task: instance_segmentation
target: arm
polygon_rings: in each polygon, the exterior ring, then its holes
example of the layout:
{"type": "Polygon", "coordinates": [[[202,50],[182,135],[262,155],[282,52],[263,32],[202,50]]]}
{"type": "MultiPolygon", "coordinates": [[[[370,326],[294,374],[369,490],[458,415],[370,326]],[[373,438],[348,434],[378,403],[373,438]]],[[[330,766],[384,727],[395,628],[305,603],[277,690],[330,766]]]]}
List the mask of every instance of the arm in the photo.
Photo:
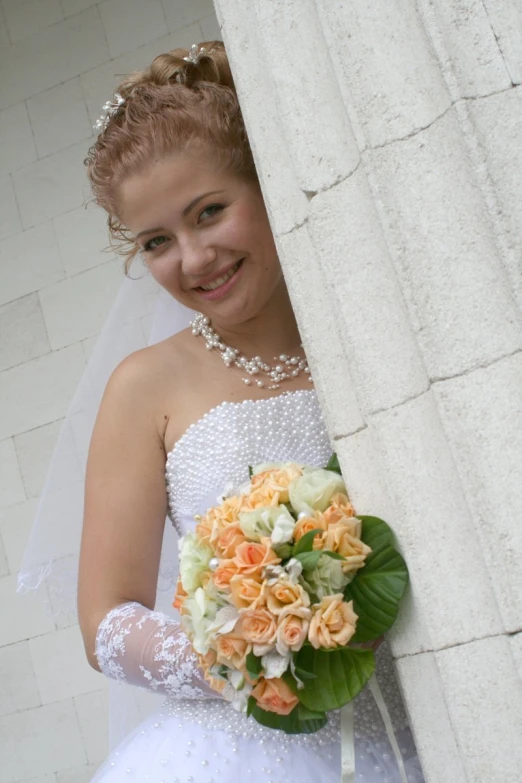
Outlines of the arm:
{"type": "Polygon", "coordinates": [[[203,678],[190,642],[178,623],[164,614],[153,611],[167,504],[165,485],[165,455],[157,411],[161,410],[159,394],[150,379],[155,376],[146,352],[138,352],[124,361],[111,376],[100,407],[90,447],[86,476],[84,521],[80,559],[78,602],[79,618],[88,660],[92,666],[110,677],[183,698],[219,697],[203,678]]]}

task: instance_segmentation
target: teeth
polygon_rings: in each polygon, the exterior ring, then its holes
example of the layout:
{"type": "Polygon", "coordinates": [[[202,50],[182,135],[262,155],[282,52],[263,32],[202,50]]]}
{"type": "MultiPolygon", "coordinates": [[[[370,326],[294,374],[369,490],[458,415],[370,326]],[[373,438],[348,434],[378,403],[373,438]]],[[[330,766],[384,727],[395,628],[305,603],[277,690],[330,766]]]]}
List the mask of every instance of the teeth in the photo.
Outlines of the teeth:
{"type": "Polygon", "coordinates": [[[214,290],[225,283],[227,281],[234,275],[238,268],[240,262],[236,262],[238,263],[226,274],[212,282],[204,286],[200,286],[201,289],[205,291],[210,291],[214,290]]]}

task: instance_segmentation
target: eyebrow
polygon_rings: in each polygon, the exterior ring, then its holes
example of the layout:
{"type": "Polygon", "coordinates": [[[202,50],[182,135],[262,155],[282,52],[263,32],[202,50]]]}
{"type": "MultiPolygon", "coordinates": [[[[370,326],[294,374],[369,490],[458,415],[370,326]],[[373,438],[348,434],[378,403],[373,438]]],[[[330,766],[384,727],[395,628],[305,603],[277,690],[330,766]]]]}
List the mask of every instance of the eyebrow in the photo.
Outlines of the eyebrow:
{"type": "MultiPolygon", "coordinates": [[[[200,201],[209,196],[225,192],[222,190],[217,191],[212,191],[202,194],[198,196],[189,203],[183,210],[182,215],[185,217],[200,201]]],[[[136,235],[135,240],[136,240],[143,235],[158,231],[165,230],[160,226],[141,231],[136,235]]]]}

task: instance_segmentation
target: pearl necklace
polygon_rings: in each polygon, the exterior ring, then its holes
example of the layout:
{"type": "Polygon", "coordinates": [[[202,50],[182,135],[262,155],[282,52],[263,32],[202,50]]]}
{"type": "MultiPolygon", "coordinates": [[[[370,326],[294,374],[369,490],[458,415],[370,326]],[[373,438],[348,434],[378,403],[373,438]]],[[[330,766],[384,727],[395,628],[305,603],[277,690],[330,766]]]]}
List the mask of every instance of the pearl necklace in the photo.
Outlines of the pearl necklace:
{"type": "Polygon", "coordinates": [[[279,364],[272,366],[267,364],[258,356],[248,359],[236,349],[225,344],[211,326],[209,318],[201,313],[196,313],[195,319],[191,322],[192,334],[196,336],[202,336],[207,350],[219,349],[223,361],[227,367],[234,365],[248,376],[241,379],[245,385],[250,385],[254,382],[260,388],[265,388],[265,380],[250,377],[262,374],[268,376],[267,382],[271,382],[267,389],[279,389],[281,381],[290,380],[299,376],[303,372],[309,376],[308,381],[313,382],[307,360],[299,357],[290,357],[285,354],[274,357],[279,364]]]}

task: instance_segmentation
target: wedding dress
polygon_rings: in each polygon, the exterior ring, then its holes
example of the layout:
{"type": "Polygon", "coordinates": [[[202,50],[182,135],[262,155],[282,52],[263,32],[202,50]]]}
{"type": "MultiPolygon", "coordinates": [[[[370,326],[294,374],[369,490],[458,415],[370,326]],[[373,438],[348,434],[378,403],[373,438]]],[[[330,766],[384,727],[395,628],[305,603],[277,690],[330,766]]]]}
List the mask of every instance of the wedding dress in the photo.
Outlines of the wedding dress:
{"type": "MultiPolygon", "coordinates": [[[[211,692],[196,666],[196,659],[172,609],[171,617],[162,612],[152,612],[133,602],[117,607],[100,623],[95,650],[103,672],[112,678],[140,685],[167,695],[163,705],[120,743],[93,778],[93,783],[119,783],[123,781],[146,781],[150,783],[281,783],[337,783],[341,782],[340,711],[330,714],[328,724],[315,734],[293,735],[265,728],[211,692]]],[[[180,537],[195,527],[194,515],[204,513],[224,490],[236,487],[248,480],[248,465],[269,461],[293,461],[324,467],[332,453],[314,389],[303,391],[291,391],[274,398],[221,403],[189,427],[168,455],[166,466],[166,485],[169,501],[169,516],[180,537]]],[[[402,783],[399,768],[380,712],[368,688],[357,697],[355,705],[355,754],[357,783],[402,783]]],[[[408,783],[423,783],[424,779],[387,648],[383,643],[377,653],[377,678],[388,708],[408,783]]]]}

